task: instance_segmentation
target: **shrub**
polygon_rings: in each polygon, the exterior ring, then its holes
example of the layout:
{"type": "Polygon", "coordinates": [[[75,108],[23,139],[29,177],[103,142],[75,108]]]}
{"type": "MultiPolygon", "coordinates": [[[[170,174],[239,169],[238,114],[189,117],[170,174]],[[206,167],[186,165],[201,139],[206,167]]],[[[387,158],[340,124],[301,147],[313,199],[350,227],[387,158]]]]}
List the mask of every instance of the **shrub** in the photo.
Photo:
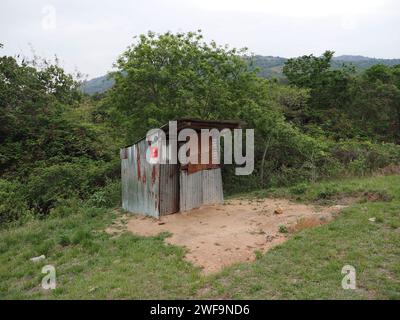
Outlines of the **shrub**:
{"type": "Polygon", "coordinates": [[[29,210],[27,202],[23,192],[21,184],[17,182],[13,182],[2,179],[0,179],[0,225],[10,222],[18,220],[25,216],[30,215],[31,211],[29,210]]]}
{"type": "MultiPolygon", "coordinates": [[[[47,213],[59,203],[69,198],[87,199],[90,195],[101,187],[104,187],[109,180],[115,173],[115,162],[106,163],[102,161],[96,161],[85,159],[81,159],[73,162],[57,164],[46,167],[40,167],[34,170],[33,174],[30,175],[26,188],[27,195],[32,208],[41,213],[47,213]]],[[[115,201],[115,197],[111,200],[115,201]]],[[[108,196],[112,193],[107,193],[108,196]]]]}
{"type": "Polygon", "coordinates": [[[58,237],[58,244],[64,247],[70,245],[71,243],[71,241],[68,235],[64,234],[60,234],[58,237]]]}
{"type": "Polygon", "coordinates": [[[300,183],[302,184],[298,184],[290,188],[290,192],[295,195],[300,195],[304,194],[307,190],[308,186],[306,183],[300,183]]]}
{"type": "Polygon", "coordinates": [[[337,185],[333,184],[327,184],[329,185],[324,185],[321,190],[319,190],[316,196],[317,199],[329,199],[334,196],[341,193],[341,190],[337,185]]]}
{"type": "Polygon", "coordinates": [[[288,233],[288,230],[286,226],[284,225],[280,225],[279,228],[279,232],[282,233],[288,233]]]}
{"type": "Polygon", "coordinates": [[[342,167],[342,173],[350,175],[355,175],[362,176],[366,174],[371,173],[385,167],[398,164],[400,161],[400,146],[389,143],[374,143],[366,141],[347,140],[349,141],[340,142],[333,145],[332,144],[331,151],[332,156],[338,160],[342,167]]]}
{"type": "Polygon", "coordinates": [[[70,198],[72,199],[62,199],[58,201],[57,206],[56,206],[50,210],[50,215],[63,218],[66,217],[79,213],[82,211],[82,202],[80,199],[74,198],[70,198]]]}
{"type": "Polygon", "coordinates": [[[65,164],[54,165],[46,168],[37,168],[29,178],[27,186],[27,193],[32,207],[37,211],[47,213],[55,204],[58,200],[74,197],[79,193],[79,190],[83,182],[83,177],[85,173],[80,168],[72,164],[69,163],[65,164]]]}
{"type": "Polygon", "coordinates": [[[97,207],[112,207],[120,205],[121,199],[121,183],[118,179],[117,181],[108,181],[104,187],[99,189],[92,194],[87,202],[87,205],[97,207]]]}

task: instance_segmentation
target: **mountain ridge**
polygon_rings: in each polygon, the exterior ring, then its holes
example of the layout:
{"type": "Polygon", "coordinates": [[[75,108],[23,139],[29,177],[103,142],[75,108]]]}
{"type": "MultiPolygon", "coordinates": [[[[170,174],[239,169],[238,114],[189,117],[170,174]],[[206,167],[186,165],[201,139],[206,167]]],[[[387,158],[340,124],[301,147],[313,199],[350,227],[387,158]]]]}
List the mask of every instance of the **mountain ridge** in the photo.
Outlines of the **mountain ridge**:
{"type": "MultiPolygon", "coordinates": [[[[283,79],[284,77],[282,70],[284,64],[288,59],[288,58],[276,56],[271,56],[255,55],[247,58],[252,61],[250,63],[250,68],[258,68],[259,70],[258,75],[265,78],[272,78],[283,79]]],[[[373,58],[360,55],[341,55],[332,58],[332,68],[336,69],[341,67],[343,64],[348,65],[353,65],[357,71],[362,71],[376,64],[383,64],[389,66],[400,64],[400,59],[391,59],[373,58]]],[[[93,78],[82,83],[81,88],[82,92],[91,95],[99,93],[103,93],[111,88],[114,84],[114,80],[107,75],[93,78]]]]}

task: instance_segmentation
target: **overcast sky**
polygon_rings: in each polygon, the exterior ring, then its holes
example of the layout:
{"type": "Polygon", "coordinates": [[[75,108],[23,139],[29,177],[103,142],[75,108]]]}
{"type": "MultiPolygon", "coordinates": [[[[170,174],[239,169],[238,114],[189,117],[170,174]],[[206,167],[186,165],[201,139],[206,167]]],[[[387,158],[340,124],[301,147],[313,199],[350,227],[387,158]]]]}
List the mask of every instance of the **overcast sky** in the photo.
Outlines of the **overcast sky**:
{"type": "Polygon", "coordinates": [[[150,30],[158,32],[173,31],[190,31],[201,29],[207,40],[215,40],[220,44],[228,44],[234,47],[248,47],[250,51],[257,54],[290,57],[313,53],[317,55],[328,49],[336,51],[336,55],[351,54],[383,58],[400,58],[400,0],[336,0],[332,1],[318,0],[200,0],[116,0],[112,1],[88,0],[43,1],[39,0],[0,0],[0,43],[5,44],[0,54],[15,55],[19,53],[27,56],[31,55],[31,45],[38,55],[46,57],[58,56],[63,66],[69,71],[76,69],[86,74],[91,78],[102,75],[111,70],[113,63],[118,55],[133,41],[132,37],[150,30]]]}

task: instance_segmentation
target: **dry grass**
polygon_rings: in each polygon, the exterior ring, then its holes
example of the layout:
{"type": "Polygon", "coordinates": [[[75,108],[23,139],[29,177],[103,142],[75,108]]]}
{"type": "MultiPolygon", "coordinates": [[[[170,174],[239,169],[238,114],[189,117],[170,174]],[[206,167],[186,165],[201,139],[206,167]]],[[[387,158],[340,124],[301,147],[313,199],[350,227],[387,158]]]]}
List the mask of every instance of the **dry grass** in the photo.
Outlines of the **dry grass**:
{"type": "Polygon", "coordinates": [[[292,233],[296,233],[301,231],[305,229],[314,228],[312,227],[318,226],[327,222],[327,221],[314,217],[304,217],[299,219],[298,219],[295,225],[289,227],[289,232],[292,233]]]}
{"type": "Polygon", "coordinates": [[[387,166],[383,168],[381,168],[378,172],[379,174],[386,175],[400,174],[400,165],[392,164],[387,166]]]}

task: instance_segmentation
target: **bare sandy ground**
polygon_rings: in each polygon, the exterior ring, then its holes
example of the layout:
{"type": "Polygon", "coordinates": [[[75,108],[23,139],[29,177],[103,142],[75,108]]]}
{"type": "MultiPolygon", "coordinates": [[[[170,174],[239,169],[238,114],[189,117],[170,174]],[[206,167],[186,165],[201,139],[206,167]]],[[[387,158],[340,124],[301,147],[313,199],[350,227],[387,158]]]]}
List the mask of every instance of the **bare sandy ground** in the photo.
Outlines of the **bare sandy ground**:
{"type": "Polygon", "coordinates": [[[187,247],[186,259],[195,265],[202,267],[205,274],[210,274],[234,263],[255,260],[255,250],[264,252],[276,245],[285,241],[286,237],[283,233],[279,232],[279,228],[282,224],[289,228],[294,225],[302,218],[314,218],[324,222],[331,220],[333,215],[339,212],[343,206],[319,207],[294,203],[284,199],[262,199],[260,200],[236,200],[228,201],[222,205],[210,205],[182,213],[178,213],[165,216],[158,220],[142,216],[129,216],[126,227],[130,231],[141,236],[153,236],[166,231],[170,232],[173,236],[166,238],[167,243],[187,247]]]}

